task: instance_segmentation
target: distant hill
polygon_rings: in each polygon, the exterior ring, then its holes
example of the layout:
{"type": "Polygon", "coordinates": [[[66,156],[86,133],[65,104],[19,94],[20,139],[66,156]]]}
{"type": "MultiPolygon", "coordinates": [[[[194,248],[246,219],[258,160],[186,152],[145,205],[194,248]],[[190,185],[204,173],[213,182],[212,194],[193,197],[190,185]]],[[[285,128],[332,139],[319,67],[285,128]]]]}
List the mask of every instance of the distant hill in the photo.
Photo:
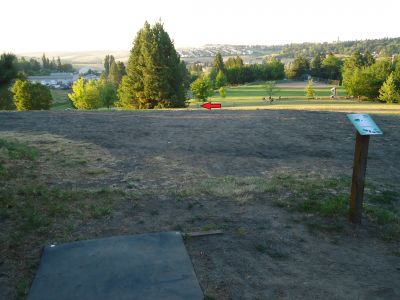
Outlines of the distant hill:
{"type": "MultiPolygon", "coordinates": [[[[349,41],[326,43],[306,43],[279,45],[227,45],[221,44],[213,45],[211,44],[196,48],[176,48],[183,60],[189,63],[197,61],[206,62],[210,62],[215,55],[219,52],[225,57],[238,55],[243,57],[246,62],[261,62],[264,57],[269,55],[277,57],[285,61],[293,59],[298,54],[302,54],[310,57],[314,56],[317,52],[327,53],[331,52],[335,54],[346,56],[355,51],[364,52],[366,49],[377,56],[388,56],[395,55],[400,53],[400,37],[396,38],[388,38],[368,40],[349,41]]],[[[46,52],[46,56],[50,58],[59,56],[63,62],[71,63],[76,67],[86,66],[101,70],[103,67],[103,59],[107,54],[111,54],[119,61],[127,62],[129,55],[129,50],[123,50],[119,51],[94,51],[72,52],[46,52]]],[[[20,53],[19,56],[32,57],[40,59],[43,53],[41,52],[33,52],[31,53],[20,53]]]]}

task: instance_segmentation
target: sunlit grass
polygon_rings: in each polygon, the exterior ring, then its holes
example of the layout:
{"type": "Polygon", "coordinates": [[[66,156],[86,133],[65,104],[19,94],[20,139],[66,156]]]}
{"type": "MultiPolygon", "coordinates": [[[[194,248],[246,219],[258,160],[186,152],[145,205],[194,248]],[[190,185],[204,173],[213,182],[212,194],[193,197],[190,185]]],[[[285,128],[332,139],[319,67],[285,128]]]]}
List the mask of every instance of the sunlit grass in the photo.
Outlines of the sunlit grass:
{"type": "MultiPolygon", "coordinates": [[[[216,94],[208,100],[221,103],[223,109],[238,110],[255,110],[260,109],[283,110],[298,110],[321,111],[348,112],[360,112],[378,114],[387,114],[400,115],[400,105],[380,103],[369,101],[361,101],[350,99],[345,99],[346,94],[342,86],[338,88],[338,94],[336,99],[330,99],[330,86],[324,87],[319,87],[315,88],[316,98],[311,100],[306,98],[304,88],[295,88],[281,84],[273,96],[274,101],[271,103],[262,99],[268,97],[262,85],[250,84],[252,85],[246,85],[227,88],[226,98],[223,98],[216,94]],[[280,95],[281,99],[277,99],[280,95]]],[[[195,100],[193,98],[190,102],[189,108],[193,109],[197,109],[201,108],[201,104],[195,100]]]]}

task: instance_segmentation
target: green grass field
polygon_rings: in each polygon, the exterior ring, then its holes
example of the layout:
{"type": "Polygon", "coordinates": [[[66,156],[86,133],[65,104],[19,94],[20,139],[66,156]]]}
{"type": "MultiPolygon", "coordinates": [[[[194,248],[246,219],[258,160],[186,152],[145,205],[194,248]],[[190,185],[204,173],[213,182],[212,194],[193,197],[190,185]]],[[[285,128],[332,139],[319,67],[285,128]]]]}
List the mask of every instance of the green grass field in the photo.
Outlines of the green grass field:
{"type": "MultiPolygon", "coordinates": [[[[306,84],[305,82],[292,82],[288,81],[287,83],[280,83],[276,91],[273,96],[275,100],[271,103],[262,99],[268,98],[267,94],[262,84],[249,84],[240,86],[226,87],[227,93],[224,99],[216,92],[214,96],[208,99],[209,101],[221,103],[223,109],[238,109],[245,110],[260,109],[299,110],[322,111],[351,112],[400,115],[400,105],[396,104],[387,104],[374,101],[362,101],[345,99],[346,94],[343,87],[338,88],[338,94],[336,99],[330,99],[330,90],[331,86],[325,85],[315,85],[316,99],[311,100],[306,98],[304,89],[306,84]],[[277,100],[280,95],[281,99],[277,100]]],[[[73,108],[68,99],[68,94],[71,90],[52,90],[53,99],[52,110],[63,110],[69,108],[73,108]]],[[[192,98],[189,102],[189,109],[201,109],[201,103],[192,98]]]]}
{"type": "Polygon", "coordinates": [[[51,89],[51,93],[53,98],[53,102],[51,106],[51,109],[54,110],[63,110],[68,108],[72,108],[71,102],[70,101],[68,97],[68,94],[71,93],[71,90],[63,90],[51,89]]]}
{"type": "MultiPolygon", "coordinates": [[[[315,89],[317,99],[310,100],[306,98],[304,88],[289,82],[278,85],[278,89],[273,96],[275,100],[271,103],[267,101],[262,100],[263,97],[268,98],[267,94],[262,84],[251,84],[227,88],[226,98],[222,98],[217,93],[208,100],[222,104],[222,108],[229,109],[288,109],[301,110],[324,111],[353,112],[378,113],[381,114],[400,114],[400,105],[394,104],[388,104],[370,101],[346,100],[343,87],[338,88],[338,94],[336,99],[330,99],[330,90],[331,86],[317,86],[315,89]],[[281,95],[281,100],[276,99],[281,95]]],[[[201,103],[193,99],[190,102],[189,108],[195,109],[200,108],[201,103]]]]}

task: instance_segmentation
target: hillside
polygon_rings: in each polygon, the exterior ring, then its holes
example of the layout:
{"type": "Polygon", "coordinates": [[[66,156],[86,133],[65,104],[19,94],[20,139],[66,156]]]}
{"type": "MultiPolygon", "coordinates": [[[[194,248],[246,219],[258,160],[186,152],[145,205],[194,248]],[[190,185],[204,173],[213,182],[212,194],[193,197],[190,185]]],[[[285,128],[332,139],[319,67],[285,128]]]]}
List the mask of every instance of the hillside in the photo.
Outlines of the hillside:
{"type": "MultiPolygon", "coordinates": [[[[348,55],[357,50],[361,52],[367,50],[379,56],[391,56],[400,53],[400,37],[396,38],[388,38],[368,40],[349,41],[326,43],[308,43],[277,45],[225,45],[221,44],[215,45],[210,44],[195,48],[176,48],[183,59],[189,63],[196,61],[209,62],[219,52],[225,57],[238,55],[244,58],[244,62],[261,62],[264,57],[268,55],[273,55],[285,61],[294,58],[297,54],[301,53],[307,56],[312,56],[316,52],[333,53],[343,55],[348,55]]],[[[71,63],[75,66],[91,66],[95,68],[102,69],[102,61],[107,54],[112,54],[118,60],[125,62],[129,59],[129,50],[101,50],[99,51],[69,52],[45,52],[48,57],[60,57],[63,61],[71,63]]],[[[20,53],[19,56],[39,58],[44,54],[40,52],[34,52],[30,53],[20,53]]]]}

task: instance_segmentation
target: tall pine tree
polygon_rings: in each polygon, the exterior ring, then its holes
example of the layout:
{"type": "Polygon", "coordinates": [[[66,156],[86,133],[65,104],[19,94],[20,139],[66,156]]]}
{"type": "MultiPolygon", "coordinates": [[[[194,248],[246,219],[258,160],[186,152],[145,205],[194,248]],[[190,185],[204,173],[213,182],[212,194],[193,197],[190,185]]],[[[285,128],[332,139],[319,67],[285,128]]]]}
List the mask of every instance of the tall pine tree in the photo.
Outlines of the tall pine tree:
{"type": "Polygon", "coordinates": [[[108,77],[111,82],[117,87],[118,87],[121,81],[122,76],[119,68],[116,62],[115,61],[111,64],[109,72],[109,76],[108,77]]]}
{"type": "Polygon", "coordinates": [[[123,81],[120,88],[119,95],[124,95],[124,99],[118,103],[123,106],[141,108],[185,107],[185,83],[186,69],[174,47],[174,45],[161,23],[156,23],[153,27],[146,22],[135,38],[126,69],[127,74],[123,81]]]}
{"type": "Polygon", "coordinates": [[[225,64],[224,64],[222,56],[220,52],[218,52],[215,57],[212,64],[212,69],[210,73],[210,78],[213,83],[214,87],[216,87],[216,78],[218,73],[221,72],[225,75],[226,75],[226,71],[225,64]]]}

